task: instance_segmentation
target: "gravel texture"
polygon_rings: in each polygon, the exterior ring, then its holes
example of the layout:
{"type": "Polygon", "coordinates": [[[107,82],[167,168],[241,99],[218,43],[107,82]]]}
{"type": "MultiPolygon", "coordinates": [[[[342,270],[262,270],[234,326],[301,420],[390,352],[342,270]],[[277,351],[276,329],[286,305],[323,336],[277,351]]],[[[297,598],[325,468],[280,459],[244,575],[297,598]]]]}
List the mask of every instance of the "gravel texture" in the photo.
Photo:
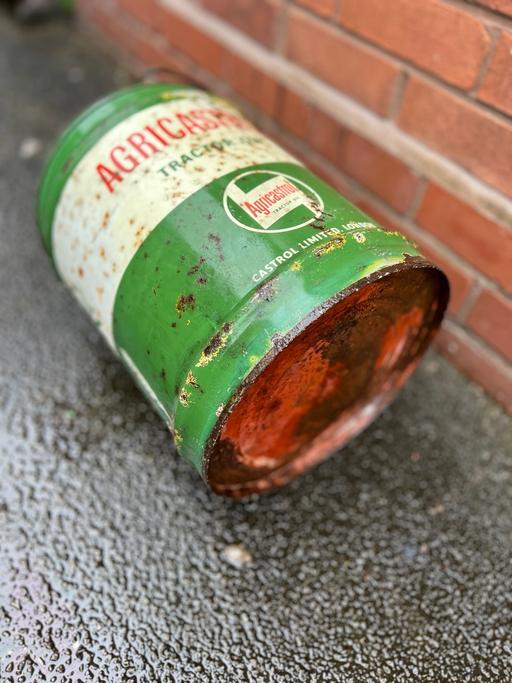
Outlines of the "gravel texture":
{"type": "Polygon", "coordinates": [[[0,14],[0,140],[0,681],[20,683],[27,681],[126,683],[205,681],[346,682],[417,681],[512,681],[512,446],[510,421],[498,406],[432,351],[394,405],[344,451],[280,492],[243,504],[223,501],[209,493],[193,470],[176,456],[167,433],[87,319],[56,278],[40,245],[34,222],[35,193],[43,159],[58,132],[84,106],[128,79],[69,25],[52,24],[21,30],[0,14]]]}

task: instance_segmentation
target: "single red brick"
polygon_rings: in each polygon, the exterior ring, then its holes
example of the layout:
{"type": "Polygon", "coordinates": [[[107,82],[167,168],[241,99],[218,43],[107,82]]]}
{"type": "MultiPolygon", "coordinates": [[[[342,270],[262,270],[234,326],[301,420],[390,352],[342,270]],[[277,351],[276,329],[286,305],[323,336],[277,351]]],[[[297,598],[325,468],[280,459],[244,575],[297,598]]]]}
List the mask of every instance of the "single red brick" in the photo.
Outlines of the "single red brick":
{"type": "Polygon", "coordinates": [[[418,185],[418,179],[403,162],[396,158],[362,137],[350,131],[342,131],[337,149],[337,164],[341,170],[372,191],[394,209],[399,212],[405,212],[410,205],[415,195],[418,185]]]}
{"type": "Polygon", "coordinates": [[[481,5],[499,13],[506,14],[504,15],[512,16],[512,0],[473,0],[481,5]]]}
{"type": "Polygon", "coordinates": [[[289,58],[320,78],[359,101],[377,113],[384,115],[388,113],[399,70],[397,66],[385,57],[380,55],[356,41],[347,37],[333,27],[318,20],[299,10],[291,10],[288,17],[288,28],[286,38],[286,53],[289,58]]]}
{"type": "Polygon", "coordinates": [[[222,0],[203,0],[203,6],[211,12],[219,16],[240,30],[246,33],[254,39],[269,47],[273,46],[275,42],[277,26],[277,16],[280,8],[277,0],[222,0]]]}
{"type": "Polygon", "coordinates": [[[416,216],[416,223],[434,235],[483,273],[496,281],[508,291],[512,291],[512,231],[484,217],[474,209],[438,186],[430,184],[426,191],[416,216]]]}
{"type": "Polygon", "coordinates": [[[276,107],[279,86],[275,80],[267,74],[258,69],[237,55],[228,52],[225,57],[225,78],[231,85],[234,91],[263,112],[270,116],[274,115],[276,107]]]}
{"type": "Polygon", "coordinates": [[[474,279],[470,272],[462,267],[454,261],[441,254],[424,240],[411,232],[405,224],[385,214],[369,200],[365,198],[356,202],[362,210],[386,229],[399,231],[416,244],[422,255],[441,268],[448,278],[450,283],[450,299],[448,309],[452,314],[457,314],[470,291],[474,279]]]}
{"type": "Polygon", "coordinates": [[[310,109],[309,105],[298,95],[288,88],[282,87],[280,93],[276,115],[277,119],[282,126],[290,132],[300,138],[306,137],[308,130],[308,125],[310,109]]]}
{"type": "Polygon", "coordinates": [[[512,300],[503,296],[499,293],[490,289],[484,289],[476,300],[467,317],[466,324],[476,332],[479,336],[496,349],[505,357],[512,361],[512,300]]]}
{"type": "Polygon", "coordinates": [[[169,43],[171,47],[189,57],[206,70],[216,75],[221,75],[223,58],[225,54],[225,48],[217,41],[195,27],[175,13],[163,6],[161,31],[169,43]]]}
{"type": "Polygon", "coordinates": [[[503,33],[500,38],[497,48],[485,77],[478,92],[479,99],[502,111],[507,114],[512,115],[512,34],[508,33],[503,33]]]}
{"type": "Polygon", "coordinates": [[[310,146],[321,155],[327,159],[335,163],[338,159],[338,144],[340,137],[342,126],[327,114],[316,108],[312,107],[310,114],[309,131],[308,129],[307,141],[310,146]]]}
{"type": "Polygon", "coordinates": [[[295,0],[296,4],[300,5],[310,10],[316,14],[323,17],[328,17],[332,16],[334,12],[335,6],[334,0],[295,0]]]}
{"type": "Polygon", "coordinates": [[[512,125],[453,94],[413,76],[408,83],[399,115],[398,123],[401,128],[447,156],[485,181],[508,195],[512,195],[512,163],[510,151],[512,147],[512,125]]]}
{"type": "Polygon", "coordinates": [[[512,413],[512,371],[509,365],[490,355],[483,346],[467,337],[462,330],[453,324],[448,324],[442,328],[436,339],[436,344],[449,359],[474,381],[478,383],[501,403],[509,413],[512,413]]]}
{"type": "Polygon", "coordinates": [[[435,0],[385,0],[363,0],[343,0],[341,7],[341,23],[350,30],[357,33],[448,82],[461,88],[469,89],[474,83],[490,42],[490,37],[481,22],[463,10],[435,0]]]}
{"type": "Polygon", "coordinates": [[[147,0],[144,2],[140,2],[140,0],[116,0],[116,3],[119,8],[129,13],[145,25],[157,31],[161,28],[163,9],[158,0],[147,0]]]}

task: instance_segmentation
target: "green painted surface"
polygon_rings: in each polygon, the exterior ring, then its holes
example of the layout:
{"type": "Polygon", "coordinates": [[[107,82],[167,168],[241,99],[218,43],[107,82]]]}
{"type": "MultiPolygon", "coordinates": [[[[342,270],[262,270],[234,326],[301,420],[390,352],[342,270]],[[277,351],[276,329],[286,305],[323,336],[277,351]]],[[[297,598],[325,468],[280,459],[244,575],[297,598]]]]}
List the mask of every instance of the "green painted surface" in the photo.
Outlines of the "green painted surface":
{"type": "MultiPolygon", "coordinates": [[[[168,413],[175,416],[174,423],[180,452],[200,470],[205,444],[221,410],[245,378],[270,350],[274,341],[294,328],[314,309],[346,287],[375,271],[403,261],[404,254],[418,255],[413,246],[400,235],[383,231],[377,227],[358,229],[342,227],[353,222],[374,222],[304,167],[293,164],[276,163],[251,167],[292,176],[318,192],[325,204],[322,217],[299,229],[268,234],[246,230],[229,219],[223,207],[223,197],[226,186],[240,171],[228,174],[192,195],[167,216],[152,232],[129,264],[119,288],[114,311],[114,336],[119,347],[129,355],[168,413]],[[263,278],[259,271],[285,252],[292,254],[263,278]]],[[[280,222],[305,219],[303,206],[283,218],[280,222]]]]}

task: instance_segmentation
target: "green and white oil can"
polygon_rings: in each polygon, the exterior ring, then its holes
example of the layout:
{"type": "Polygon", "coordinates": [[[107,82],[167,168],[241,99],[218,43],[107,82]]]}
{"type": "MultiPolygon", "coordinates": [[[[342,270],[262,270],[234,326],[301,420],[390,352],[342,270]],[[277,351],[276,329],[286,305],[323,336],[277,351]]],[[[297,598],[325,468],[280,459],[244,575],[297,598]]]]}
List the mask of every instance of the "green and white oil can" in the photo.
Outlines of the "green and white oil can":
{"type": "Polygon", "coordinates": [[[384,408],[413,370],[442,319],[448,297],[447,278],[399,233],[386,231],[255,128],[228,102],[188,85],[140,84],[108,96],[85,112],[64,133],[46,167],[39,191],[38,220],[43,240],[61,278],[84,307],[172,432],[178,451],[197,468],[214,492],[238,498],[281,485],[341,446],[364,427],[384,408]]]}

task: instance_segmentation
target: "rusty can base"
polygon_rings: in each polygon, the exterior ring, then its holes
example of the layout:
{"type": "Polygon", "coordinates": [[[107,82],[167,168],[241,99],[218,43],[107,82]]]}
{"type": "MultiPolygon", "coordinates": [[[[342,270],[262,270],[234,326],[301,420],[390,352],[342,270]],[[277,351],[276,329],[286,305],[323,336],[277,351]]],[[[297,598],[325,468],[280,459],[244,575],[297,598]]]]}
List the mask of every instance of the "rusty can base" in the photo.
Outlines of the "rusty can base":
{"type": "Polygon", "coordinates": [[[367,277],[344,291],[315,311],[272,350],[247,379],[222,414],[210,439],[204,474],[210,486],[217,494],[237,498],[266,491],[286,483],[337,450],[369,424],[393,398],[415,368],[441,321],[448,298],[447,278],[436,268],[419,257],[367,277]]]}

